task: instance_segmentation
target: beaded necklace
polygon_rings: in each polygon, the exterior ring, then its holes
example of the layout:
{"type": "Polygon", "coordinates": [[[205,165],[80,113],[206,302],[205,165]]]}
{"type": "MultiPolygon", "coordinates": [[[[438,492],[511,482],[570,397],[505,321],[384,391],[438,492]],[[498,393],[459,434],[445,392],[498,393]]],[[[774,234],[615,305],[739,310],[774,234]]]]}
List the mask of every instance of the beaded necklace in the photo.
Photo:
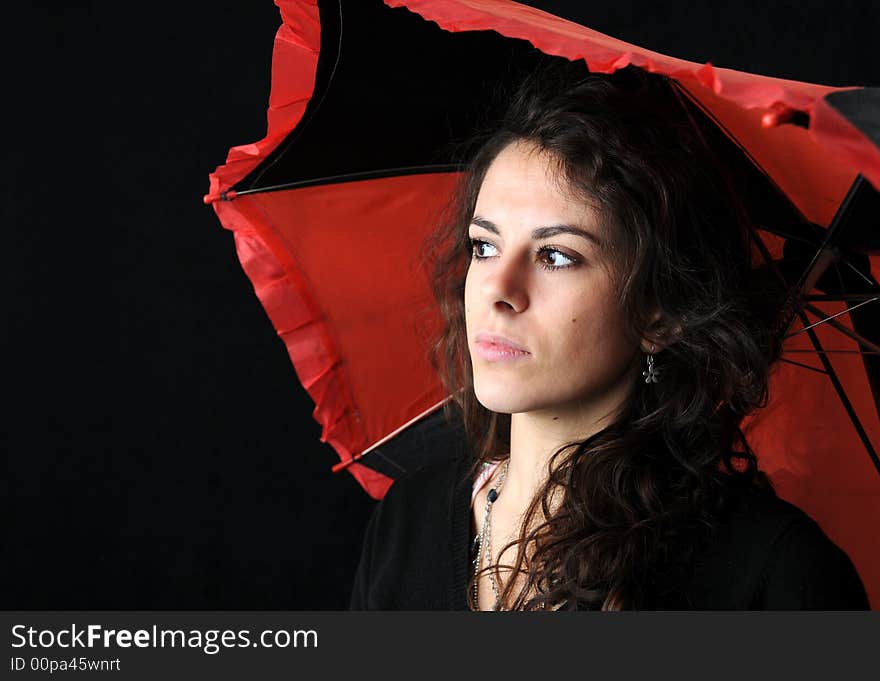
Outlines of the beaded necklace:
{"type": "MultiPolygon", "coordinates": [[[[478,544],[474,561],[475,567],[474,602],[475,608],[479,609],[478,597],[479,573],[482,562],[483,553],[488,554],[488,560],[492,559],[491,544],[490,511],[492,504],[496,501],[501,490],[507,473],[509,459],[507,459],[498,481],[498,487],[490,489],[487,496],[485,515],[483,524],[477,539],[478,544]]],[[[489,572],[490,581],[496,601],[494,606],[490,610],[500,610],[500,595],[494,572],[489,572]]]]}

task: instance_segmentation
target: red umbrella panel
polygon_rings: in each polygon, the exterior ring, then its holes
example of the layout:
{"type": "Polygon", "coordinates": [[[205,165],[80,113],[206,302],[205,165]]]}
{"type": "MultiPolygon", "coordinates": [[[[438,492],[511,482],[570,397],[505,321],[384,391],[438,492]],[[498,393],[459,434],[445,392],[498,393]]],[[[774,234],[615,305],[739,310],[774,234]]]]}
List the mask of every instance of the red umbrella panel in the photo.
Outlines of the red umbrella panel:
{"type": "Polygon", "coordinates": [[[867,88],[837,88],[744,73],[658,54],[518,3],[499,0],[371,0],[354,3],[277,0],[283,22],[276,35],[266,138],[230,150],[226,163],[212,173],[207,197],[225,228],[233,231],[238,256],[315,406],[314,417],[323,427],[321,438],[340,455],[336,470],[348,470],[373,498],[381,498],[395,478],[422,457],[449,456],[446,446],[461,434],[443,434],[439,408],[448,399],[429,361],[430,344],[442,325],[418,251],[440,217],[461,170],[450,146],[492,117],[482,104],[495,83],[509,82],[547,56],[584,62],[585,69],[606,74],[631,65],[672,77],[699,109],[714,121],[762,179],[761,190],[784,198],[755,221],[766,251],[755,256],[803,266],[794,279],[808,304],[792,324],[783,357],[772,376],[769,406],[744,424],[751,445],[782,495],[808,512],[852,557],[875,604],[880,598],[880,553],[872,530],[880,524],[880,420],[878,414],[880,333],[877,310],[880,238],[869,220],[880,183],[880,148],[871,140],[877,129],[878,94],[867,88]]]}

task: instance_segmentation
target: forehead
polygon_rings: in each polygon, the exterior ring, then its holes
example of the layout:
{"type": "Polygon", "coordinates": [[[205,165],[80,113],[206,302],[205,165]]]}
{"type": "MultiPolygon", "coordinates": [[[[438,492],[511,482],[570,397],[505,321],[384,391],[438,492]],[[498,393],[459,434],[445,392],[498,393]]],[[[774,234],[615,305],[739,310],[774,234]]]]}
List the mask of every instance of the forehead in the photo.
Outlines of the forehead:
{"type": "Polygon", "coordinates": [[[476,211],[501,211],[494,216],[503,223],[502,213],[510,217],[517,215],[523,220],[538,222],[570,220],[595,224],[595,209],[584,197],[577,196],[565,180],[553,155],[528,142],[516,141],[505,147],[496,157],[487,170],[477,196],[476,211]]]}

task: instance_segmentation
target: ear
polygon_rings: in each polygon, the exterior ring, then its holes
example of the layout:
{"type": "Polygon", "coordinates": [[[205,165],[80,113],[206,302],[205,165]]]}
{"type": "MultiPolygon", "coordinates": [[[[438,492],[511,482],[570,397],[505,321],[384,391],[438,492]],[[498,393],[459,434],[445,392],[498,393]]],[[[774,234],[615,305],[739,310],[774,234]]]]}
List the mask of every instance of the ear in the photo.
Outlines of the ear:
{"type": "Polygon", "coordinates": [[[640,347],[643,353],[656,354],[676,341],[681,334],[681,324],[675,324],[670,327],[669,323],[663,320],[661,312],[655,309],[649,328],[643,333],[640,347]]]}

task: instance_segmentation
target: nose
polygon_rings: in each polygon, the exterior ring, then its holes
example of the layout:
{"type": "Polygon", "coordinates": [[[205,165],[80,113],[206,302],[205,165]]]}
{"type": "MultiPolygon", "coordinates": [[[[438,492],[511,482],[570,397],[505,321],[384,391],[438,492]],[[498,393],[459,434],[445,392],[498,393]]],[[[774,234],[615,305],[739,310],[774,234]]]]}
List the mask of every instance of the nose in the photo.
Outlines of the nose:
{"type": "Polygon", "coordinates": [[[508,257],[502,255],[491,260],[485,269],[486,273],[481,285],[482,292],[485,300],[489,301],[494,307],[508,307],[517,312],[523,312],[528,307],[528,273],[527,262],[528,254],[521,256],[517,255],[508,257]]]}

